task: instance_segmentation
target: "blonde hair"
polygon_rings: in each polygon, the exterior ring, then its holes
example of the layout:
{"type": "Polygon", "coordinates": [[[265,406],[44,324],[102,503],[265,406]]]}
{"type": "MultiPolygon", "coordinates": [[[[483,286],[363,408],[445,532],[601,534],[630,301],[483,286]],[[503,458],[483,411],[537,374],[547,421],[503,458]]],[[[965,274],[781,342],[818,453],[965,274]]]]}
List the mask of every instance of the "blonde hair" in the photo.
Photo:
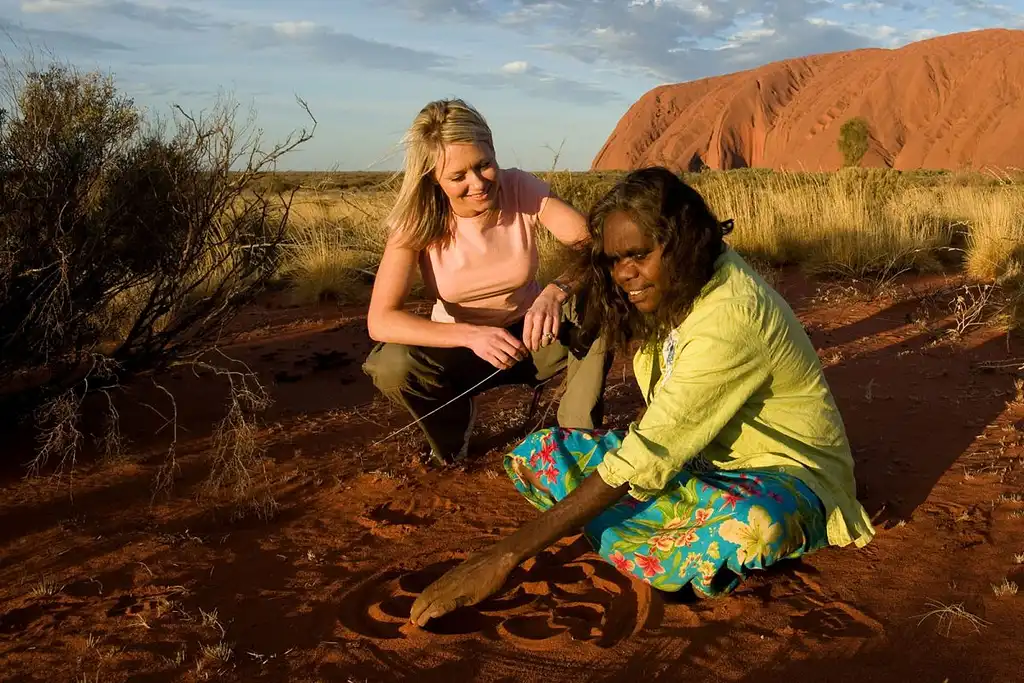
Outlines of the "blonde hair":
{"type": "Polygon", "coordinates": [[[422,108],[403,137],[406,149],[403,180],[395,204],[386,220],[389,228],[394,231],[401,231],[407,244],[419,251],[447,237],[452,210],[447,197],[433,175],[447,145],[462,143],[486,144],[493,152],[494,148],[491,130],[482,115],[474,108],[459,98],[431,101],[422,108]]]}

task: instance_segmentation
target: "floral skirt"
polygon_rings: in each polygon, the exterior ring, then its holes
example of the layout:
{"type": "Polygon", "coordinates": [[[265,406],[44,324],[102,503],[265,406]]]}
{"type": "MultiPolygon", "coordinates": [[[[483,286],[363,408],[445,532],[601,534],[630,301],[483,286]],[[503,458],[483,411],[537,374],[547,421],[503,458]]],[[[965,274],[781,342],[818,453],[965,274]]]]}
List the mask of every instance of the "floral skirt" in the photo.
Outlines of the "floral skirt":
{"type": "MultiPolygon", "coordinates": [[[[799,557],[828,545],[822,501],[804,484],[792,476],[770,471],[692,471],[684,469],[653,499],[641,502],[627,494],[584,526],[584,534],[597,553],[624,573],[630,574],[663,591],[677,591],[690,584],[699,597],[715,597],[730,594],[750,571],[764,568],[780,560],[799,557]]],[[[619,447],[625,432],[554,428],[534,432],[504,458],[504,466],[516,488],[537,508],[545,511],[578,486],[600,464],[606,453],[619,447]]]]}

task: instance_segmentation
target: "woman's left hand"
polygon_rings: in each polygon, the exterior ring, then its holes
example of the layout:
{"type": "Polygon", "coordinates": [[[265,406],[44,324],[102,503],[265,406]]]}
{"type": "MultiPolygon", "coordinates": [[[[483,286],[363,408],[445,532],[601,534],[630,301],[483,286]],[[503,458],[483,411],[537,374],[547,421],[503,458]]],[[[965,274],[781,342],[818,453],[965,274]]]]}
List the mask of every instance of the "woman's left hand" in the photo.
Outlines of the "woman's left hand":
{"type": "Polygon", "coordinates": [[[412,622],[421,628],[431,619],[440,617],[461,607],[477,604],[499,590],[507,579],[513,567],[500,556],[491,551],[486,551],[468,559],[462,564],[450,570],[426,588],[413,604],[410,616],[412,622]]]}
{"type": "Polygon", "coordinates": [[[550,285],[541,292],[527,312],[524,320],[523,337],[522,341],[529,350],[534,352],[549,345],[558,338],[562,304],[559,299],[560,289],[550,285]]]}

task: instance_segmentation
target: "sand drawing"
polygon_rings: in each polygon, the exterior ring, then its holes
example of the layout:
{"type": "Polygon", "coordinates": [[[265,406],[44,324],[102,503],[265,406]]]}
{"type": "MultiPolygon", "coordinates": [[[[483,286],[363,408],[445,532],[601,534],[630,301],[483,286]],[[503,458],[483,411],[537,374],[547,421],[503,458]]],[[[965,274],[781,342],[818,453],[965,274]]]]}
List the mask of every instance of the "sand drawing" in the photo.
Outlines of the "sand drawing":
{"type": "Polygon", "coordinates": [[[461,556],[436,560],[418,569],[393,568],[374,575],[341,598],[339,620],[343,628],[355,635],[382,640],[470,636],[475,635],[527,648],[548,648],[567,641],[577,641],[606,649],[644,628],[649,612],[651,589],[644,583],[627,577],[593,554],[583,554],[568,561],[555,558],[560,553],[547,551],[515,570],[501,593],[475,606],[462,608],[430,623],[422,629],[409,624],[409,614],[416,597],[432,582],[461,561],[461,556]]]}

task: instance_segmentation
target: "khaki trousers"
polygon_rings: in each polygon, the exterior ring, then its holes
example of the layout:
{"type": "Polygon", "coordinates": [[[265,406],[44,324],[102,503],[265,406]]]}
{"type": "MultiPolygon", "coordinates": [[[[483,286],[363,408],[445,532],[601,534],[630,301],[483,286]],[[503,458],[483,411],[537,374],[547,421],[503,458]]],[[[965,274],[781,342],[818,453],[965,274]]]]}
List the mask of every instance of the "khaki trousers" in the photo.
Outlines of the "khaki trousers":
{"type": "MultiPolygon", "coordinates": [[[[377,389],[394,403],[405,407],[424,434],[434,454],[449,463],[463,453],[475,417],[472,397],[498,386],[521,384],[536,386],[566,369],[565,391],[559,403],[557,418],[561,428],[599,429],[603,420],[603,395],[613,356],[602,338],[577,350],[581,357],[569,349],[582,345],[569,342],[571,336],[579,333],[579,314],[577,300],[573,297],[563,307],[558,340],[535,352],[510,369],[502,371],[465,395],[429,416],[424,417],[470,389],[494,373],[496,369],[467,348],[435,348],[386,343],[377,345],[363,364],[363,371],[371,377],[377,389]]],[[[522,338],[522,321],[506,328],[517,340],[522,338]]]]}

